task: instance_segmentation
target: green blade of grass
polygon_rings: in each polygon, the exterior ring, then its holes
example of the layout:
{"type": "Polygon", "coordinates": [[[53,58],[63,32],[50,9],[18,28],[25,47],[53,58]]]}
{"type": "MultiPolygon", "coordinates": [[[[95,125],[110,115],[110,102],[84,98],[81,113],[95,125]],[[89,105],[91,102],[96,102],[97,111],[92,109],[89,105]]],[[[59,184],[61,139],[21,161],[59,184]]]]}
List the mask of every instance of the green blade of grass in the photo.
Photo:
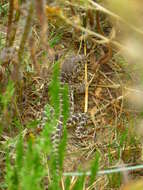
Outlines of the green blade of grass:
{"type": "Polygon", "coordinates": [[[65,189],[68,190],[70,189],[70,184],[71,182],[70,177],[66,177],[65,182],[65,189]]]}
{"type": "Polygon", "coordinates": [[[84,185],[85,181],[85,175],[79,177],[78,178],[73,188],[73,190],[83,190],[84,185]]]}
{"type": "Polygon", "coordinates": [[[90,181],[90,185],[94,182],[99,168],[99,162],[100,156],[99,152],[96,152],[95,159],[92,164],[91,167],[91,174],[90,181]]]}

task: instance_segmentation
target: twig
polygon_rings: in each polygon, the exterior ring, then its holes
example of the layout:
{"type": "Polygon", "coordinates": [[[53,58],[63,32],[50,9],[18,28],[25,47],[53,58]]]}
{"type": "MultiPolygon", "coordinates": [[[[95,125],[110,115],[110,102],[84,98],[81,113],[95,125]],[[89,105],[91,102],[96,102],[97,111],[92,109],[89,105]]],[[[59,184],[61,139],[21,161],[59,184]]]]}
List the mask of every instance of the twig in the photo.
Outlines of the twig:
{"type": "Polygon", "coordinates": [[[92,6],[96,7],[99,11],[103,12],[117,19],[122,22],[123,22],[127,25],[132,29],[137,32],[141,34],[143,34],[143,31],[139,28],[136,27],[128,22],[123,18],[116,14],[107,9],[95,2],[91,0],[88,0],[88,3],[89,1],[92,5],[92,6]]]}
{"type": "MultiPolygon", "coordinates": [[[[135,165],[137,166],[122,167],[118,168],[114,168],[105,170],[101,170],[97,172],[97,175],[103,175],[117,173],[127,171],[132,171],[140,169],[143,169],[143,165],[135,165]]],[[[63,176],[73,176],[71,177],[76,176],[81,176],[85,175],[86,176],[90,176],[91,174],[91,172],[89,171],[85,172],[65,172],[64,171],[63,176]]]]}
{"type": "MultiPolygon", "coordinates": [[[[88,109],[88,85],[87,72],[87,61],[85,61],[85,105],[84,112],[86,113],[88,109]]],[[[84,40],[84,54],[86,57],[86,44],[84,40]]]]}

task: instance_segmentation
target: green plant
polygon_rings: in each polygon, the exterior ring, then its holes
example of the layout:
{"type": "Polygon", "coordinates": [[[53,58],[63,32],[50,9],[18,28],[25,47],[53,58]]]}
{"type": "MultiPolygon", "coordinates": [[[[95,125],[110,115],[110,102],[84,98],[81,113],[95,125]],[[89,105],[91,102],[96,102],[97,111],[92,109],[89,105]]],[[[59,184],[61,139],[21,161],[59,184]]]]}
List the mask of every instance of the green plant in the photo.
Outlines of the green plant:
{"type": "MultiPolygon", "coordinates": [[[[109,24],[108,15],[125,24],[125,28],[128,27],[133,31],[142,34],[142,30],[136,27],[131,23],[121,14],[116,14],[106,7],[103,0],[99,0],[95,1],[91,0],[67,1],[65,7],[65,1],[53,1],[52,4],[45,5],[43,0],[36,1],[14,0],[4,1],[0,5],[0,16],[4,17],[0,23],[1,28],[0,31],[0,50],[5,50],[14,49],[15,53],[6,63],[3,58],[0,61],[0,81],[2,88],[0,86],[0,145],[1,149],[0,156],[0,165],[2,172],[0,176],[0,189],[44,190],[47,186],[49,190],[62,189],[69,190],[98,189],[98,183],[105,184],[105,188],[119,189],[122,183],[122,179],[121,172],[143,169],[143,165],[128,166],[128,164],[135,164],[141,156],[142,149],[134,134],[130,133],[131,125],[136,127],[136,121],[130,125],[128,120],[122,123],[126,114],[124,101],[128,88],[120,78],[125,75],[126,80],[131,80],[131,71],[136,72],[140,66],[132,64],[130,70],[125,71],[129,67],[126,54],[127,48],[134,55],[137,62],[143,60],[138,57],[142,46],[134,45],[135,41],[140,38],[133,34],[136,40],[129,38],[116,41],[116,30],[118,36],[118,29],[109,24]],[[76,153],[79,160],[77,162],[82,164],[82,158],[86,155],[88,159],[93,159],[96,150],[95,158],[90,166],[87,163],[87,167],[91,169],[85,172],[80,165],[80,171],[69,172],[63,171],[67,140],[67,134],[66,125],[69,115],[68,86],[60,84],[60,63],[53,61],[62,56],[62,61],[65,61],[64,56],[73,51],[80,54],[84,53],[87,58],[88,62],[80,74],[85,76],[86,85],[85,90],[86,98],[83,104],[88,105],[94,125],[99,125],[99,128],[93,127],[87,138],[77,139],[77,144],[81,150],[81,155],[76,153]],[[40,122],[36,116],[31,114],[39,112],[45,103],[46,123],[42,130],[37,127],[40,122]],[[63,133],[62,138],[58,138],[53,141],[51,139],[56,132],[56,128],[59,124],[60,115],[64,116],[62,121],[63,133]],[[119,51],[111,45],[124,49],[125,56],[121,56],[119,51]],[[126,167],[119,167],[116,165],[121,159],[126,165],[126,167]],[[107,133],[103,138],[102,134],[98,136],[101,130],[104,134],[104,128],[107,133]],[[26,111],[30,116],[30,122],[25,115],[26,111]],[[127,41],[132,42],[126,45],[130,47],[123,48],[127,41]],[[94,143],[91,136],[97,133],[94,137],[94,143]],[[98,170],[101,167],[107,170],[98,170]],[[80,147],[80,143],[85,146],[80,147]],[[63,103],[61,106],[61,98],[63,103]],[[118,167],[110,167],[115,165],[118,167]]],[[[77,104],[75,99],[75,111],[82,111],[77,104]]],[[[80,97],[77,98],[75,93],[75,98],[80,102],[80,97]]],[[[77,77],[81,81],[82,75],[77,77]]],[[[90,129],[90,124],[85,127],[90,129]]],[[[75,86],[78,84],[74,81],[75,86]]],[[[124,9],[126,13],[126,5],[124,9]]],[[[84,85],[82,90],[84,93],[84,85]]],[[[122,31],[122,25],[120,29],[122,31]]]]}
{"type": "MultiPolygon", "coordinates": [[[[67,87],[63,87],[61,94],[62,94],[64,99],[62,107],[63,107],[62,112],[63,116],[63,124],[64,130],[62,139],[59,143],[58,154],[55,154],[53,151],[51,139],[51,134],[54,133],[54,125],[57,125],[60,112],[60,91],[59,70],[59,63],[55,63],[53,71],[53,77],[51,83],[50,89],[51,102],[54,108],[54,115],[51,121],[48,118],[51,118],[50,108],[47,104],[46,111],[48,121],[45,125],[43,130],[39,136],[29,135],[25,143],[23,135],[18,135],[16,142],[15,155],[13,159],[8,148],[7,149],[6,174],[5,178],[6,186],[10,189],[32,189],[39,190],[44,188],[42,182],[48,174],[45,165],[49,168],[50,172],[51,183],[48,185],[49,189],[53,189],[58,188],[60,177],[62,173],[63,161],[65,152],[66,142],[66,136],[67,136],[65,127],[68,116],[68,91],[67,87]],[[50,156],[50,160],[47,164],[47,156],[50,156]],[[59,171],[57,174],[57,168],[58,167],[59,171]],[[57,167],[57,159],[59,165],[57,167]],[[59,101],[59,107],[57,106],[58,104],[59,101]]],[[[4,107],[6,106],[9,98],[3,100],[4,107]]],[[[8,88],[12,92],[12,91],[8,88]]]]}

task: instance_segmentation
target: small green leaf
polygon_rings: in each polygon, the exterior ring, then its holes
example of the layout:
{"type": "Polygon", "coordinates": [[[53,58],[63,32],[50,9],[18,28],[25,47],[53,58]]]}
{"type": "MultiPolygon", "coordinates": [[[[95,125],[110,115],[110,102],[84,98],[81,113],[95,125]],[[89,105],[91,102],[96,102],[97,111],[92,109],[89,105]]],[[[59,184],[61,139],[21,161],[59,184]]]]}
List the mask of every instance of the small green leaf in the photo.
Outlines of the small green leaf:
{"type": "Polygon", "coordinates": [[[70,185],[71,181],[70,182],[70,177],[67,177],[65,180],[65,189],[68,190],[70,189],[70,185]]]}
{"type": "Polygon", "coordinates": [[[67,135],[66,127],[62,126],[64,127],[63,134],[63,136],[59,145],[59,161],[60,171],[62,171],[64,157],[66,149],[67,135]]]}
{"type": "Polygon", "coordinates": [[[91,167],[91,171],[90,184],[92,184],[95,180],[99,167],[99,160],[100,156],[99,152],[96,152],[95,159],[92,164],[91,167]]]}
{"type": "Polygon", "coordinates": [[[74,188],[73,186],[73,190],[83,190],[85,179],[85,175],[78,177],[77,181],[76,182],[74,188]]]}
{"type": "Polygon", "coordinates": [[[53,74],[51,82],[49,86],[49,90],[50,96],[51,105],[52,105],[55,111],[55,116],[57,120],[60,114],[60,82],[59,78],[60,70],[60,63],[58,62],[56,62],[53,67],[53,74]]]}
{"type": "Polygon", "coordinates": [[[56,35],[58,36],[54,36],[49,42],[49,46],[52,48],[59,43],[60,43],[62,36],[63,35],[56,35]]]}
{"type": "Polygon", "coordinates": [[[14,93],[14,83],[11,81],[9,81],[5,92],[4,95],[1,95],[1,101],[5,109],[8,105],[8,104],[10,101],[14,93]]]}

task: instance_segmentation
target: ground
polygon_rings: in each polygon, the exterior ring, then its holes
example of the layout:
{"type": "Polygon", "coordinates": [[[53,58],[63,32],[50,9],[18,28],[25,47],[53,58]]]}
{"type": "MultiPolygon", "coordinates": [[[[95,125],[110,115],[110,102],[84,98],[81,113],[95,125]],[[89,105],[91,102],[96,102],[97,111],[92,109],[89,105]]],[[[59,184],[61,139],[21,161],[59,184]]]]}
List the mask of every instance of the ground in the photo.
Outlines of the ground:
{"type": "MultiPolygon", "coordinates": [[[[70,54],[69,63],[77,55],[84,55],[85,59],[80,61],[83,66],[78,77],[73,81],[73,85],[81,85],[85,81],[85,86],[78,89],[74,96],[75,112],[88,112],[89,116],[89,120],[85,128],[89,131],[87,136],[80,139],[76,138],[75,131],[76,126],[67,127],[68,138],[63,169],[64,172],[86,171],[90,170],[91,164],[95,158],[96,152],[100,152],[100,161],[99,159],[100,170],[114,167],[136,165],[142,163],[142,149],[141,142],[138,136],[135,132],[135,127],[140,115],[140,110],[137,110],[135,106],[131,106],[126,95],[129,91],[133,91],[127,87],[135,81],[134,71],[130,66],[127,60],[111,42],[98,44],[94,36],[90,35],[83,35],[79,28],[73,27],[70,22],[64,21],[57,14],[61,14],[61,10],[56,7],[47,7],[48,26],[48,31],[45,36],[44,26],[47,27],[45,23],[39,15],[41,10],[37,14],[37,19],[33,19],[32,23],[27,28],[21,39],[21,34],[24,28],[23,23],[26,17],[26,11],[23,7],[23,12],[20,19],[16,37],[12,46],[12,54],[7,58],[8,53],[4,53],[6,48],[8,2],[4,0],[1,4],[3,8],[0,13],[4,19],[0,24],[0,40],[1,44],[0,48],[1,68],[0,75],[2,96],[5,96],[6,88],[9,84],[7,78],[14,82],[16,90],[9,102],[8,106],[4,108],[2,100],[1,125],[3,129],[1,135],[1,144],[2,150],[0,155],[1,169],[5,172],[5,147],[8,141],[10,143],[12,159],[15,157],[14,143],[20,133],[22,133],[25,144],[30,135],[34,139],[40,136],[41,130],[37,129],[38,118],[47,103],[49,103],[49,90],[48,86],[52,76],[52,66],[57,60],[62,64],[70,54]],[[21,64],[19,68],[17,66],[17,55],[19,60],[21,60],[21,64]],[[39,22],[40,18],[44,25],[41,27],[39,22]],[[25,43],[20,40],[25,38],[25,43]],[[42,39],[47,39],[47,44],[42,39]],[[21,130],[19,132],[19,126],[22,126],[21,130]],[[27,31],[29,27],[32,32],[27,31]],[[25,44],[22,49],[22,43],[25,44]],[[20,73],[15,73],[16,70],[20,73]],[[44,38],[41,34],[44,34],[44,38]]],[[[109,18],[102,13],[94,15],[90,10],[81,10],[72,6],[65,6],[64,11],[70,10],[69,15],[67,12],[67,17],[73,18],[73,23],[78,25],[80,20],[84,26],[89,27],[89,29],[93,29],[101,35],[108,36],[113,28],[109,18]],[[92,17],[96,18],[96,23],[92,23],[92,17]],[[78,11],[78,17],[74,16],[78,11]]],[[[119,189],[123,183],[124,175],[118,173],[114,174],[98,176],[93,185],[97,189],[119,189]]],[[[138,179],[142,177],[142,171],[141,170],[127,174],[132,179],[138,179]]],[[[1,181],[4,181],[4,175],[2,175],[1,181]]],[[[93,189],[87,185],[87,189],[93,189]]]]}

